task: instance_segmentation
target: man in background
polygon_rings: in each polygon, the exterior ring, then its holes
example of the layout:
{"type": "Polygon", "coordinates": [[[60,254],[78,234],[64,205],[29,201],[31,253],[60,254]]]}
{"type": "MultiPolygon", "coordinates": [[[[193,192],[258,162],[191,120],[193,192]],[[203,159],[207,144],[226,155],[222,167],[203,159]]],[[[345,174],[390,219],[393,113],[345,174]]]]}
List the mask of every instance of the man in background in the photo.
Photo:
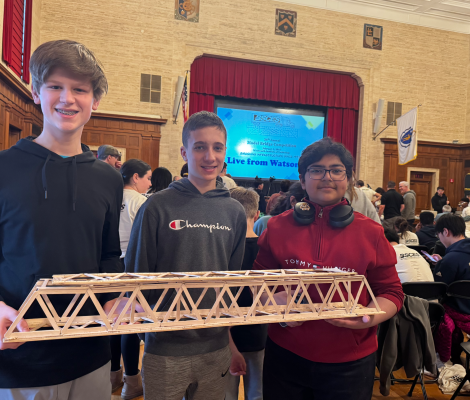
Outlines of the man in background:
{"type": "Polygon", "coordinates": [[[119,170],[120,169],[122,164],[121,161],[121,153],[114,147],[110,145],[103,145],[98,148],[97,157],[100,160],[110,165],[114,168],[119,170]]]}
{"type": "Polygon", "coordinates": [[[399,182],[399,190],[402,195],[405,206],[402,212],[401,211],[401,216],[406,219],[410,226],[414,223],[415,219],[416,195],[416,193],[412,190],[410,190],[409,183],[405,181],[399,182]]]}
{"type": "Polygon", "coordinates": [[[365,186],[364,181],[360,180],[357,180],[355,186],[362,191],[363,191],[369,201],[373,201],[373,197],[376,193],[373,189],[369,189],[371,188],[365,186]]]}
{"type": "Polygon", "coordinates": [[[435,222],[436,221],[442,216],[446,214],[448,214],[452,212],[452,207],[450,205],[446,205],[442,207],[442,213],[437,214],[435,218],[435,222]]]}
{"type": "Polygon", "coordinates": [[[435,212],[436,210],[437,212],[438,213],[442,213],[442,207],[445,205],[449,204],[447,197],[444,192],[444,187],[438,187],[436,192],[431,201],[432,201],[432,206],[435,212]]]}
{"type": "Polygon", "coordinates": [[[382,195],[381,202],[378,213],[380,218],[384,214],[384,218],[383,225],[384,229],[394,229],[394,223],[396,218],[401,217],[401,213],[405,207],[403,198],[395,189],[397,184],[393,181],[389,181],[387,187],[387,192],[382,195]]]}

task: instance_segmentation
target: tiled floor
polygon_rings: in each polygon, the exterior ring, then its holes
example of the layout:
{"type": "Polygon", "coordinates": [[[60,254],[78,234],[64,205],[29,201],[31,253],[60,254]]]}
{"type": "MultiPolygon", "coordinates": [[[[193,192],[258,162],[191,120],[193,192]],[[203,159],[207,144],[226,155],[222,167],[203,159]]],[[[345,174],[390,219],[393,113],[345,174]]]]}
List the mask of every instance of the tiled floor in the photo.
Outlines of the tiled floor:
{"type": "MultiPolygon", "coordinates": [[[[422,400],[423,396],[420,385],[416,385],[412,398],[407,396],[410,386],[409,384],[396,384],[391,387],[391,391],[389,396],[385,397],[380,394],[378,381],[375,381],[374,390],[371,400],[401,399],[405,400],[422,400]]],[[[437,384],[427,384],[426,389],[429,400],[449,400],[451,396],[442,394],[437,384]]],[[[113,393],[112,400],[121,400],[120,394],[121,390],[121,389],[113,393]]],[[[395,373],[395,377],[400,378],[406,378],[402,369],[395,373]]],[[[242,390],[240,390],[239,400],[245,400],[242,390]]],[[[138,397],[134,400],[144,400],[144,397],[138,397]]],[[[143,351],[143,347],[141,347],[141,356],[143,351]]],[[[463,399],[465,397],[459,397],[459,399],[463,399]]],[[[292,400],[296,399],[288,399],[292,400]]]]}

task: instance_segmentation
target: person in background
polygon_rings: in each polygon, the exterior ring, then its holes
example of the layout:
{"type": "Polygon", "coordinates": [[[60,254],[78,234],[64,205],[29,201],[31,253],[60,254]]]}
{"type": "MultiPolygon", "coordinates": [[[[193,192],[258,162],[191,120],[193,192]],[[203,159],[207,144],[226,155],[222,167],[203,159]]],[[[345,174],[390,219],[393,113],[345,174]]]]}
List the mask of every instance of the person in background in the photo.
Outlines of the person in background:
{"type": "Polygon", "coordinates": [[[163,167],[158,167],[152,172],[151,179],[151,186],[147,193],[149,195],[160,191],[165,189],[169,186],[172,181],[172,176],[170,172],[167,168],[163,167]]]}
{"type": "MultiPolygon", "coordinates": [[[[397,259],[397,263],[395,266],[401,283],[410,282],[433,282],[434,280],[433,275],[428,263],[416,250],[412,249],[401,243],[398,243],[399,239],[399,235],[393,230],[385,230],[385,237],[393,247],[396,253],[397,259]]],[[[406,223],[406,220],[402,220],[406,223]]]]}
{"type": "Polygon", "coordinates": [[[181,178],[187,178],[188,176],[188,163],[185,163],[182,167],[180,172],[181,178]]]}
{"type": "MultiPolygon", "coordinates": [[[[446,204],[442,208],[442,213],[437,214],[435,218],[435,221],[437,221],[441,216],[452,212],[452,208],[451,206],[446,204]]],[[[465,215],[461,215],[462,219],[464,216],[465,215]]]]}
{"type": "Polygon", "coordinates": [[[224,186],[229,190],[237,187],[237,185],[233,179],[231,177],[227,176],[227,163],[225,162],[222,170],[219,175],[222,179],[224,186]]]}
{"type": "Polygon", "coordinates": [[[433,249],[437,240],[435,228],[434,223],[434,213],[427,211],[421,213],[419,217],[420,221],[416,227],[416,234],[418,238],[420,245],[424,245],[427,247],[430,253],[433,249]]]}
{"type": "Polygon", "coordinates": [[[269,215],[271,214],[271,210],[276,206],[277,200],[278,200],[280,196],[285,195],[289,190],[290,185],[291,187],[291,181],[289,180],[282,180],[280,184],[280,192],[272,194],[269,199],[266,208],[266,214],[269,215]]]}
{"type": "Polygon", "coordinates": [[[263,192],[264,184],[262,180],[260,178],[256,177],[253,184],[255,190],[258,194],[260,198],[259,201],[259,209],[261,213],[266,214],[266,201],[263,192]]]}
{"type": "Polygon", "coordinates": [[[351,184],[345,194],[345,198],[349,201],[354,210],[366,216],[371,219],[380,224],[381,222],[377,212],[372,203],[367,197],[365,192],[363,190],[357,189],[351,184]]]}
{"type": "MultiPolygon", "coordinates": [[[[461,217],[451,214],[445,214],[436,222],[435,229],[439,240],[446,248],[445,256],[443,258],[437,255],[433,255],[439,260],[433,271],[435,282],[443,282],[449,285],[455,281],[470,280],[470,239],[465,238],[465,223],[461,217]]],[[[450,358],[453,363],[461,364],[460,355],[461,351],[460,344],[463,340],[460,322],[467,321],[467,327],[470,322],[470,300],[462,299],[454,297],[448,297],[444,305],[446,312],[442,326],[440,328],[436,337],[436,350],[438,351],[442,361],[445,362],[450,358]],[[451,350],[449,353],[449,346],[451,350]]]]}
{"type": "Polygon", "coordinates": [[[285,211],[289,210],[293,208],[297,202],[301,201],[306,195],[304,190],[303,190],[300,182],[294,182],[290,187],[287,193],[279,197],[275,207],[271,210],[271,214],[262,217],[258,219],[255,223],[254,227],[254,231],[257,236],[260,236],[267,227],[268,220],[272,217],[281,214],[285,211]]]}
{"type": "Polygon", "coordinates": [[[415,219],[416,197],[416,193],[412,190],[410,190],[409,183],[405,181],[399,182],[399,192],[403,195],[403,199],[405,206],[402,212],[401,211],[401,216],[406,219],[410,226],[414,225],[415,219]]]}
{"type": "MultiPolygon", "coordinates": [[[[131,232],[133,223],[137,212],[147,199],[144,195],[152,184],[151,179],[153,176],[150,165],[138,159],[130,159],[123,164],[120,171],[124,182],[123,198],[120,215],[119,231],[121,252],[121,260],[124,270],[124,261],[131,232]]],[[[113,392],[124,384],[121,394],[122,399],[129,400],[142,395],[143,391],[141,375],[138,366],[139,362],[140,344],[140,340],[137,334],[128,334],[124,335],[116,335],[110,336],[111,350],[111,383],[113,392]],[[121,353],[126,373],[123,376],[123,370],[120,364],[121,353]]]]}
{"type": "Polygon", "coordinates": [[[372,202],[376,193],[374,190],[366,186],[365,187],[364,181],[360,180],[357,180],[355,186],[357,188],[364,192],[364,195],[365,193],[367,199],[372,202]]]}
{"type": "Polygon", "coordinates": [[[437,213],[442,213],[442,207],[447,204],[449,204],[447,197],[444,192],[445,192],[444,187],[439,187],[438,186],[437,191],[431,200],[433,209],[435,211],[437,211],[437,213]]]}
{"type": "Polygon", "coordinates": [[[102,161],[106,163],[119,170],[120,169],[122,164],[121,161],[121,153],[114,147],[110,145],[103,145],[98,148],[97,154],[97,158],[102,161]]]}
{"type": "MultiPolygon", "coordinates": [[[[233,326],[230,330],[234,343],[244,358],[246,363],[246,373],[243,377],[243,383],[245,395],[245,400],[263,400],[262,376],[264,355],[264,351],[267,335],[267,324],[255,324],[257,325],[237,326],[233,326]]],[[[253,230],[254,224],[259,215],[258,205],[259,203],[259,195],[252,189],[238,187],[230,191],[230,196],[241,203],[245,210],[247,222],[247,226],[245,246],[245,252],[241,270],[252,270],[254,262],[258,253],[258,237],[253,230]]],[[[240,381],[240,376],[234,375],[229,375],[228,380],[227,391],[225,396],[225,400],[239,400],[238,392],[240,381]]],[[[239,307],[250,307],[253,303],[252,292],[246,287],[242,292],[238,300],[239,307]]]]}
{"type": "Polygon", "coordinates": [[[389,181],[387,187],[387,192],[383,194],[381,200],[381,204],[378,211],[379,216],[384,215],[384,219],[383,224],[384,229],[393,229],[395,219],[401,217],[401,213],[405,207],[404,203],[403,198],[395,189],[396,185],[394,181],[389,181]]]}
{"type": "Polygon", "coordinates": [[[408,245],[415,246],[419,246],[419,240],[417,235],[409,230],[409,225],[408,221],[404,218],[400,217],[395,220],[394,225],[394,229],[397,233],[399,238],[399,243],[408,246],[408,245]]]}
{"type": "Polygon", "coordinates": [[[376,208],[377,212],[379,211],[379,207],[381,204],[381,198],[385,191],[383,188],[379,187],[377,189],[376,187],[375,193],[373,197],[372,202],[376,208]]]}

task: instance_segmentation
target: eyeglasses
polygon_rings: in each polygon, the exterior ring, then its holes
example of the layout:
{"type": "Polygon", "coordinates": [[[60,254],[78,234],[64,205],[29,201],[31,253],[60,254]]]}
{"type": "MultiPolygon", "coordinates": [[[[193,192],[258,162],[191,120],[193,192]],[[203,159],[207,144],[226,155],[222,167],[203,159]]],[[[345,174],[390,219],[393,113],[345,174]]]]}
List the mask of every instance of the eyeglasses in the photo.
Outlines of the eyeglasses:
{"type": "Polygon", "coordinates": [[[330,177],[333,181],[343,181],[346,177],[346,170],[340,169],[332,169],[316,168],[312,168],[307,170],[310,179],[315,180],[321,180],[325,177],[327,172],[329,173],[330,177]]]}

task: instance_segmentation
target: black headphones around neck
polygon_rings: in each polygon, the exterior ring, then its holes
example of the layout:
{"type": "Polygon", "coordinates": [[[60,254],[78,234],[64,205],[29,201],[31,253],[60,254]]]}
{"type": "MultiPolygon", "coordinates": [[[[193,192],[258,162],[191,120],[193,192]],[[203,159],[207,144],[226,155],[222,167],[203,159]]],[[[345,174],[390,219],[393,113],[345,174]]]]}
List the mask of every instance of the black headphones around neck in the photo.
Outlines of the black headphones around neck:
{"type": "MultiPolygon", "coordinates": [[[[334,228],[344,228],[353,222],[354,218],[354,211],[347,199],[345,200],[349,203],[346,205],[339,205],[335,207],[330,211],[329,216],[329,225],[334,228]]],[[[293,214],[295,221],[302,225],[308,225],[314,222],[315,218],[316,211],[315,207],[304,201],[302,201],[295,204],[293,214]]]]}

